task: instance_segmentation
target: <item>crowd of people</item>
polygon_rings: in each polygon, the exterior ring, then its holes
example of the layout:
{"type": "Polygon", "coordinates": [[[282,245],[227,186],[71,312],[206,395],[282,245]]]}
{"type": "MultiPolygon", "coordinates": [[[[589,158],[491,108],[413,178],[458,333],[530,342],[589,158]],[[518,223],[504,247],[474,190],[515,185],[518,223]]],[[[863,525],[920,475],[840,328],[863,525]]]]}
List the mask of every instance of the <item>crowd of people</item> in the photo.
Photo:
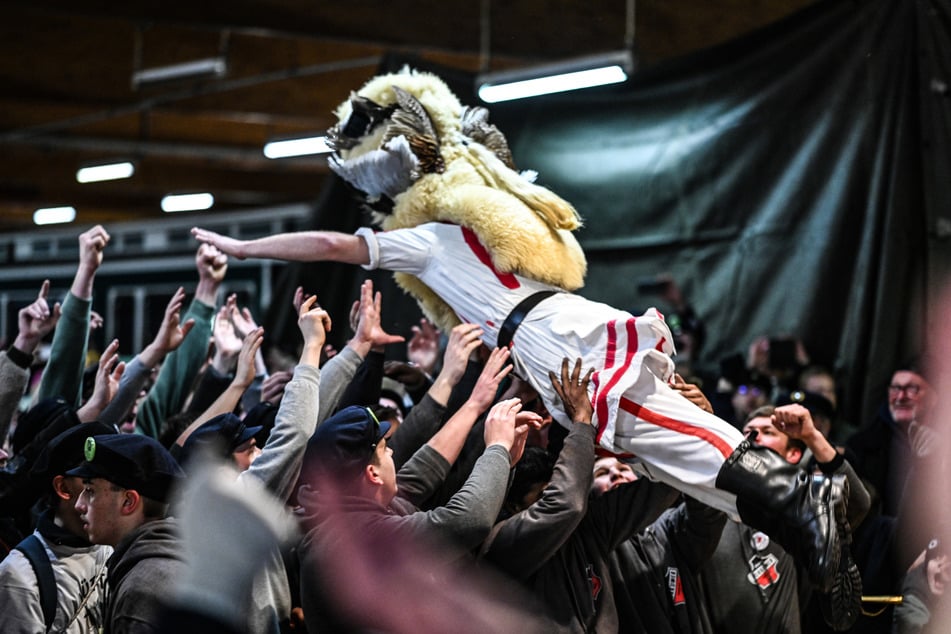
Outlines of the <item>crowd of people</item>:
{"type": "MultiPolygon", "coordinates": [[[[722,416],[781,473],[842,490],[845,526],[838,533],[856,562],[835,552],[835,582],[827,587],[800,545],[741,485],[730,505],[679,471],[673,477],[627,453],[606,451],[600,440],[607,403],[597,396],[611,378],[567,346],[533,354],[521,341],[489,349],[480,323],[464,323],[442,333],[425,319],[405,338],[382,327],[380,295],[365,281],[351,315],[330,315],[300,288],[293,298],[302,340],[295,367],[268,367],[266,334],[247,308],[220,294],[230,255],[253,256],[246,245],[198,230],[197,287],[172,294],[153,340],[133,358],[122,361],[112,340],[87,368],[94,280],[111,238],[99,225],[79,235],[80,259],[70,290],[60,302],[50,297],[48,281],[19,313],[18,330],[0,357],[0,423],[5,457],[1,472],[0,632],[342,632],[346,631],[599,632],[927,632],[948,625],[944,587],[950,577],[947,527],[917,520],[946,455],[932,416],[936,390],[916,364],[895,368],[877,419],[851,429],[836,417],[834,374],[801,361],[779,374],[751,361],[741,371],[700,386],[674,373],[667,383],[678,402],[664,410],[712,417],[716,405],[731,409],[722,416]],[[341,351],[327,350],[326,332],[348,326],[352,335],[341,351]],[[528,378],[540,358],[548,386],[528,378]],[[35,352],[50,338],[48,359],[41,364],[35,352]],[[861,607],[847,588],[865,588],[861,607]]],[[[787,480],[767,483],[764,495],[774,496],[787,480]]]]}

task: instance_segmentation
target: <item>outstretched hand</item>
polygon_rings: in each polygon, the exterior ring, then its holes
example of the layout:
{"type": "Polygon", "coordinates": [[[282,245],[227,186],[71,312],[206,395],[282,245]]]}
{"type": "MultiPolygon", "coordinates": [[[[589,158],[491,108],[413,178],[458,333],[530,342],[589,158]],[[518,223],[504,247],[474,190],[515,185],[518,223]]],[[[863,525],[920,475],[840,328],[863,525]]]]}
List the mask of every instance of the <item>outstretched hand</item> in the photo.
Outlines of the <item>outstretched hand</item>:
{"type": "Polygon", "coordinates": [[[359,315],[355,335],[353,340],[358,346],[367,345],[371,348],[382,348],[388,344],[401,342],[405,340],[402,336],[388,334],[381,325],[381,315],[382,295],[378,292],[374,294],[372,280],[367,280],[361,285],[359,315]]]}
{"type": "Polygon", "coordinates": [[[140,360],[148,367],[153,367],[167,354],[177,349],[182,343],[195,324],[195,319],[189,319],[182,325],[181,320],[181,312],[186,294],[183,288],[179,287],[170,299],[166,307],[162,322],[151,344],[144,349],[140,355],[140,360]]]}
{"type": "Polygon", "coordinates": [[[594,368],[589,369],[585,375],[581,377],[582,362],[581,358],[577,358],[570,376],[568,370],[569,359],[565,357],[562,362],[560,379],[554,372],[549,371],[549,378],[556,393],[563,403],[566,414],[575,422],[590,424],[593,416],[593,408],[587,390],[594,368]]]}
{"type": "Polygon", "coordinates": [[[484,411],[494,402],[499,386],[504,378],[511,372],[513,365],[507,364],[510,354],[509,348],[496,348],[491,353],[474,387],[468,400],[477,406],[480,412],[484,411]]]}
{"type": "Polygon", "coordinates": [[[196,240],[202,243],[210,245],[214,247],[219,251],[225,254],[241,259],[245,259],[243,252],[244,241],[228,237],[209,230],[197,227],[193,227],[190,232],[196,240]]]}
{"type": "Polygon", "coordinates": [[[410,362],[423,369],[427,374],[432,375],[438,362],[439,346],[439,332],[429,320],[422,318],[418,326],[412,326],[412,336],[407,345],[407,358],[410,362]]]}
{"type": "Polygon", "coordinates": [[[438,378],[446,380],[449,385],[454,386],[460,381],[464,374],[471,354],[482,344],[481,337],[484,333],[477,324],[465,323],[456,326],[451,330],[447,346],[443,358],[443,367],[438,378]]]}

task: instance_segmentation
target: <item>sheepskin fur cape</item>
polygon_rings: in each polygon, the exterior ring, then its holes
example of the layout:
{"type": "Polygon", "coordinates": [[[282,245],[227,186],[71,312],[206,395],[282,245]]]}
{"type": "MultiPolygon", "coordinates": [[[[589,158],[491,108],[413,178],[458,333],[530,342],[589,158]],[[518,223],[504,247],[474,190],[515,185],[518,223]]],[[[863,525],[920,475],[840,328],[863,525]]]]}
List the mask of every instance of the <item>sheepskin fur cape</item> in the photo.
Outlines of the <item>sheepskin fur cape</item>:
{"type": "MultiPolygon", "coordinates": [[[[411,227],[434,221],[451,222],[468,228],[474,232],[488,251],[496,268],[573,291],[583,286],[586,269],[585,255],[571,232],[581,226],[580,219],[572,206],[549,190],[534,184],[507,166],[485,147],[464,135],[461,127],[462,105],[443,81],[430,73],[405,70],[371,79],[357,94],[384,106],[397,102],[392,86],[397,86],[415,97],[429,114],[439,137],[439,148],[446,165],[445,172],[422,175],[408,190],[396,196],[392,213],[377,219],[384,230],[411,227]]],[[[461,322],[452,310],[430,289],[413,275],[396,273],[397,284],[417,299],[425,315],[442,330],[447,331],[461,322]]],[[[337,116],[343,120],[348,115],[350,101],[338,107],[337,116]]]]}

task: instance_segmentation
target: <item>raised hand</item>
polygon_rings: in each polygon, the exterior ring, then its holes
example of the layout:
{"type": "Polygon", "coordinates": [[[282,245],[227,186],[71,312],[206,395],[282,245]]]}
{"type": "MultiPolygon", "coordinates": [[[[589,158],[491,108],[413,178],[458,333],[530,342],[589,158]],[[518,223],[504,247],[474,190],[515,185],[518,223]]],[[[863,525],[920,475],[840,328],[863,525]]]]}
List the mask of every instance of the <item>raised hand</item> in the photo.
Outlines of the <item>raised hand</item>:
{"type": "Polygon", "coordinates": [[[13,345],[19,350],[31,355],[43,338],[51,332],[56,325],[61,315],[61,305],[57,303],[50,309],[48,299],[50,284],[49,280],[44,280],[36,299],[30,304],[19,311],[18,316],[18,334],[13,345]]]}
{"type": "Polygon", "coordinates": [[[89,327],[90,331],[92,331],[102,327],[104,323],[104,318],[97,312],[93,310],[90,310],[90,316],[89,327]]]}
{"type": "Polygon", "coordinates": [[[443,367],[440,373],[441,378],[445,377],[453,385],[459,382],[465,371],[470,355],[482,344],[481,337],[483,332],[477,324],[461,324],[454,327],[450,332],[449,340],[443,358],[443,367]]]}
{"type": "Polygon", "coordinates": [[[438,362],[439,346],[439,332],[431,322],[425,318],[420,320],[419,326],[412,326],[412,336],[407,345],[407,359],[428,374],[432,375],[438,362]]]}
{"type": "Polygon", "coordinates": [[[85,405],[77,411],[77,416],[83,423],[95,420],[102,411],[115,397],[119,389],[119,384],[126,365],[120,361],[117,353],[119,345],[118,340],[113,340],[106,348],[100,357],[93,393],[85,405]]]}
{"type": "Polygon", "coordinates": [[[196,267],[199,273],[200,279],[206,279],[219,284],[224,279],[227,269],[228,258],[227,254],[211,244],[202,244],[196,252],[196,267]]]}
{"type": "Polygon", "coordinates": [[[245,388],[251,385],[256,375],[255,366],[255,358],[263,342],[264,330],[261,326],[248,333],[244,339],[237,360],[237,366],[234,381],[245,388]]]}
{"type": "Polygon", "coordinates": [[[91,299],[94,279],[96,273],[102,262],[104,250],[110,239],[109,235],[100,224],[79,235],[79,264],[70,291],[75,297],[83,299],[91,299]]]}
{"type": "Polygon", "coordinates": [[[316,296],[310,296],[302,303],[298,313],[299,315],[298,324],[304,339],[304,344],[300,362],[307,365],[319,365],[321,352],[326,338],[326,333],[331,330],[332,324],[329,314],[318,305],[316,296]]]}
{"type": "Polygon", "coordinates": [[[109,235],[101,225],[96,226],[79,235],[79,244],[80,256],[79,265],[81,269],[85,269],[90,271],[94,271],[98,269],[102,262],[103,256],[103,251],[110,239],[109,235]]]}
{"type": "MultiPolygon", "coordinates": [[[[380,292],[373,294],[373,285],[371,280],[365,280],[361,286],[359,315],[354,342],[359,346],[373,348],[381,348],[388,344],[402,342],[404,337],[397,335],[391,335],[381,328],[381,311],[382,297],[380,292]]],[[[365,356],[365,352],[360,356],[365,356]]]]}
{"type": "Polygon", "coordinates": [[[261,387],[261,401],[270,403],[274,405],[279,404],[283,397],[285,387],[294,375],[291,372],[282,370],[273,373],[263,380],[261,387]]]}
{"type": "Polygon", "coordinates": [[[250,310],[246,307],[239,308],[236,303],[236,297],[233,293],[229,299],[235,299],[229,306],[229,315],[235,331],[236,335],[242,339],[249,333],[259,326],[254,319],[250,310]]]}
{"type": "Polygon", "coordinates": [[[513,366],[507,364],[511,351],[507,348],[496,348],[491,353],[476,383],[468,400],[478,406],[480,413],[486,409],[494,402],[499,386],[504,378],[511,372],[513,366]]]}
{"type": "Polygon", "coordinates": [[[568,365],[569,361],[567,357],[562,362],[560,379],[553,372],[549,370],[549,378],[556,393],[563,403],[565,411],[574,422],[590,424],[593,416],[593,408],[588,393],[588,385],[594,369],[590,368],[585,375],[581,377],[582,360],[578,357],[569,377],[568,365]]]}
{"type": "Polygon", "coordinates": [[[148,367],[153,367],[166,355],[179,347],[195,324],[194,319],[190,319],[181,325],[181,310],[184,302],[185,292],[183,288],[179,287],[170,299],[166,307],[162,322],[154,339],[140,355],[140,360],[148,367]]]}

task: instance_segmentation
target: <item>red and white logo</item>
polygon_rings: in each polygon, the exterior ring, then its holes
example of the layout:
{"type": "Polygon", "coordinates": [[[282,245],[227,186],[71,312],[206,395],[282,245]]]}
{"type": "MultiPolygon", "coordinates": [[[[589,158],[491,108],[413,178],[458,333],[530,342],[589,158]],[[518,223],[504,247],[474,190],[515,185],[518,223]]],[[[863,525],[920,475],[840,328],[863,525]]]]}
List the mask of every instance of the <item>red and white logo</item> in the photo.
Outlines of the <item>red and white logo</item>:
{"type": "Polygon", "coordinates": [[[764,589],[769,587],[777,582],[781,576],[777,568],[778,559],[775,555],[768,553],[764,556],[756,555],[749,560],[751,571],[747,576],[748,581],[752,584],[757,585],[764,589]]]}
{"type": "Polygon", "coordinates": [[[668,588],[672,599],[673,605],[677,606],[685,604],[686,601],[681,579],[678,568],[668,567],[666,575],[668,588]]]}

